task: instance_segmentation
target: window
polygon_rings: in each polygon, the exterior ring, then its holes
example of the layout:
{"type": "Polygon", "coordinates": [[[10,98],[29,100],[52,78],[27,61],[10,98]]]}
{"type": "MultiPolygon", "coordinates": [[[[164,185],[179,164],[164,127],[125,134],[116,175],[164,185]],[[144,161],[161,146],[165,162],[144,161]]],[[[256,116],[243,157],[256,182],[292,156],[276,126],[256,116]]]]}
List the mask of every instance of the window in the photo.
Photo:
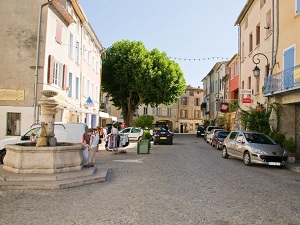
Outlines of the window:
{"type": "Polygon", "coordinates": [[[245,19],[245,28],[244,29],[246,30],[248,26],[248,17],[246,15],[244,19],[245,19]]]}
{"type": "Polygon", "coordinates": [[[187,118],[188,116],[188,111],[186,110],[181,110],[181,118],[187,118]]]}
{"type": "Polygon", "coordinates": [[[266,32],[266,36],[268,36],[271,32],[271,25],[272,27],[271,18],[271,10],[269,10],[266,15],[266,30],[265,28],[266,32]]]}
{"type": "Polygon", "coordinates": [[[79,99],[79,77],[76,76],[76,97],[75,95],[76,99],[79,99]]]}
{"type": "Polygon", "coordinates": [[[86,92],[85,83],[85,77],[83,74],[82,81],[82,90],[83,96],[86,96],[86,92]]]}
{"type": "Polygon", "coordinates": [[[99,94],[101,94],[97,92],[99,92],[99,88],[100,87],[96,86],[96,101],[99,102],[99,94]]]}
{"type": "Polygon", "coordinates": [[[199,110],[195,110],[194,113],[194,118],[200,118],[201,116],[201,111],[199,110]]]}
{"type": "Polygon", "coordinates": [[[199,106],[200,104],[200,98],[195,98],[194,100],[194,104],[195,106],[199,106]]]}
{"type": "Polygon", "coordinates": [[[21,113],[19,113],[7,112],[7,126],[6,135],[17,136],[21,135],[21,113]]]}
{"type": "Polygon", "coordinates": [[[230,71],[231,75],[231,79],[233,79],[235,74],[234,73],[234,66],[231,66],[231,73],[230,71]]]}
{"type": "Polygon", "coordinates": [[[184,105],[188,105],[188,97],[182,97],[181,100],[182,101],[181,104],[184,105]]]}
{"type": "Polygon", "coordinates": [[[69,56],[72,57],[73,57],[73,35],[70,31],[69,42],[69,56]]]}
{"type": "Polygon", "coordinates": [[[229,137],[229,139],[234,140],[236,136],[237,132],[232,132],[229,137]]]}
{"type": "Polygon", "coordinates": [[[54,61],[53,74],[53,84],[56,84],[57,86],[62,87],[63,70],[63,65],[57,61],[54,61]]]}
{"type": "Polygon", "coordinates": [[[256,45],[259,45],[260,43],[260,25],[259,23],[256,27],[256,45]]]}
{"type": "Polygon", "coordinates": [[[83,60],[86,60],[86,54],[85,53],[86,47],[87,46],[83,45],[83,49],[82,54],[83,60]]]}
{"type": "Polygon", "coordinates": [[[161,108],[156,108],[156,115],[160,116],[161,114],[161,108]]]}
{"type": "Polygon", "coordinates": [[[167,108],[167,116],[172,116],[172,108],[167,108]]]}
{"type": "Polygon", "coordinates": [[[248,79],[248,89],[251,89],[251,76],[249,76],[248,79]]]}
{"type": "Polygon", "coordinates": [[[75,57],[76,63],[79,63],[79,43],[80,42],[76,41],[76,48],[75,57]]]}
{"type": "Polygon", "coordinates": [[[249,53],[253,51],[253,35],[251,32],[249,35],[249,53]]]}
{"type": "Polygon", "coordinates": [[[194,91],[192,90],[189,91],[189,96],[194,96],[194,91]]]}
{"type": "Polygon", "coordinates": [[[147,115],[148,113],[148,108],[146,107],[144,107],[144,115],[147,115]]]}
{"type": "Polygon", "coordinates": [[[68,96],[71,97],[72,97],[72,78],[73,76],[71,72],[69,74],[69,89],[68,96]]]}
{"type": "Polygon", "coordinates": [[[240,132],[239,132],[236,137],[236,141],[239,142],[244,142],[245,141],[244,138],[243,134],[240,132]]]}
{"type": "Polygon", "coordinates": [[[245,46],[244,41],[241,46],[241,60],[244,60],[245,56],[244,58],[245,54],[245,46]]]}

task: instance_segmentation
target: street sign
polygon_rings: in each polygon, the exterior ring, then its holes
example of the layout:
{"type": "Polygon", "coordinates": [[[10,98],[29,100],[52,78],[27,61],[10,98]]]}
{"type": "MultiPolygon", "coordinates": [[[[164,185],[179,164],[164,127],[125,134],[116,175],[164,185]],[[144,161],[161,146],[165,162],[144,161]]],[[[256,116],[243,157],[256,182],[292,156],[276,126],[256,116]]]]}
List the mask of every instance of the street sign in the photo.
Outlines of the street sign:
{"type": "Polygon", "coordinates": [[[241,89],[241,94],[250,94],[251,96],[252,92],[252,89],[241,89]]]}
{"type": "Polygon", "coordinates": [[[227,103],[222,102],[220,105],[220,112],[226,113],[229,112],[229,104],[227,103]]]}
{"type": "Polygon", "coordinates": [[[242,101],[244,103],[252,103],[252,99],[250,98],[243,98],[242,101]]]}

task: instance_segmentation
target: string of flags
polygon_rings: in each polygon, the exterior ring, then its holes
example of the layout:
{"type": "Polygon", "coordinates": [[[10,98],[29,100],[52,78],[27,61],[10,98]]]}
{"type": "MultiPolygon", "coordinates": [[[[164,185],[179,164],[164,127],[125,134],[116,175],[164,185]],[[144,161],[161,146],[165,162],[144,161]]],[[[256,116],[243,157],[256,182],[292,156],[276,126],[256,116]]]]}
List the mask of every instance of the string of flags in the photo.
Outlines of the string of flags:
{"type": "Polygon", "coordinates": [[[217,59],[224,60],[229,60],[229,58],[221,57],[215,57],[199,58],[189,58],[173,57],[168,57],[168,58],[176,60],[185,61],[205,61],[217,59]]]}

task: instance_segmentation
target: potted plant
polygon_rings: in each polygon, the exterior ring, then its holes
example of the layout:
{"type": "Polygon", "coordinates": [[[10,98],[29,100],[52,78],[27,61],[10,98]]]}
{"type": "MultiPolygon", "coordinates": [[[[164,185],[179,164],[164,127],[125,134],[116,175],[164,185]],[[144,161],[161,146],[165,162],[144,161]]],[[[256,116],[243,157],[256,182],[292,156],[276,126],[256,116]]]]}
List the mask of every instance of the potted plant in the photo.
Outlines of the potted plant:
{"type": "Polygon", "coordinates": [[[296,151],[297,148],[296,143],[294,138],[290,137],[289,139],[285,140],[283,144],[285,148],[288,152],[288,162],[291,163],[295,163],[296,159],[295,155],[296,151]]]}
{"type": "Polygon", "coordinates": [[[137,152],[138,154],[143,153],[150,153],[150,149],[151,145],[150,143],[151,135],[149,130],[146,130],[147,128],[150,129],[152,128],[154,117],[149,115],[143,115],[138,117],[132,122],[133,126],[141,128],[143,130],[143,134],[142,138],[137,144],[137,152]]]}

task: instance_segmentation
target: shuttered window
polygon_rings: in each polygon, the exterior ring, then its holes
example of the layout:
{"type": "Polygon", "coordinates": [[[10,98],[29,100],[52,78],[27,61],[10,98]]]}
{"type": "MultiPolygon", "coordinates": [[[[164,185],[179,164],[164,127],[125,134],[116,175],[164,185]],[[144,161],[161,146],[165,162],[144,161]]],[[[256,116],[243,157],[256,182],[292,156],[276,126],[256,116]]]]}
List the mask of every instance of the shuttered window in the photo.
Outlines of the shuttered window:
{"type": "Polygon", "coordinates": [[[62,42],[62,24],[58,19],[56,22],[56,35],[55,39],[60,45],[62,42]]]}

